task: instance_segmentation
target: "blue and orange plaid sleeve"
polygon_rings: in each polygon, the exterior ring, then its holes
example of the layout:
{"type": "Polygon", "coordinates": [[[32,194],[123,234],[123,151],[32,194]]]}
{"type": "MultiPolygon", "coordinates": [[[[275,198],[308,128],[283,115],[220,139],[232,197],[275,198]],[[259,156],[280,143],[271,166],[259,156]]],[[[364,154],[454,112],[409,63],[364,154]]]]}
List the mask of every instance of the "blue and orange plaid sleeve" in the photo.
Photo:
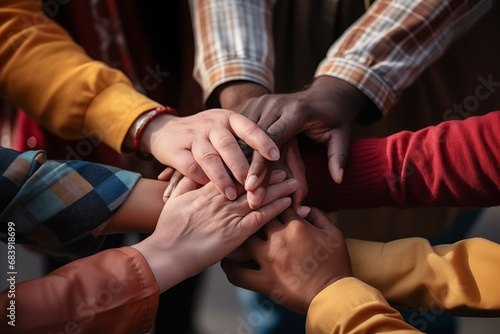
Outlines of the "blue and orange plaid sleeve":
{"type": "Polygon", "coordinates": [[[16,243],[30,245],[50,255],[71,259],[87,255],[96,251],[100,243],[97,236],[93,235],[92,231],[100,227],[110,219],[125,201],[133,187],[141,175],[114,167],[83,161],[67,161],[47,160],[43,151],[29,151],[21,153],[10,149],[0,148],[0,239],[6,242],[7,222],[14,222],[16,231],[16,243]]]}

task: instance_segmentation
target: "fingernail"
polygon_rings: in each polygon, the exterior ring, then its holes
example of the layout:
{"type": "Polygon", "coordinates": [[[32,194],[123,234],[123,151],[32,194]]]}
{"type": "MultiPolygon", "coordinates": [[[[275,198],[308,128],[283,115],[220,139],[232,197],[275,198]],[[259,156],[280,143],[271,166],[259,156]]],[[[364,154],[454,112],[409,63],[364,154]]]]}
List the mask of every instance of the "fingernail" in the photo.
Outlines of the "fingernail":
{"type": "Polygon", "coordinates": [[[293,179],[291,179],[287,181],[288,184],[290,188],[295,189],[297,188],[299,184],[297,180],[293,179]]]}
{"type": "Polygon", "coordinates": [[[233,200],[236,199],[237,195],[235,190],[231,187],[226,187],[224,191],[225,191],[225,195],[229,200],[233,200]]]}
{"type": "Polygon", "coordinates": [[[258,177],[255,175],[250,175],[246,181],[245,184],[245,189],[247,190],[251,190],[255,189],[258,185],[258,177]]]}
{"type": "Polygon", "coordinates": [[[253,207],[259,207],[261,204],[265,195],[265,189],[261,187],[260,187],[253,191],[253,196],[252,196],[249,198],[253,207]]]}
{"type": "Polygon", "coordinates": [[[285,180],[286,178],[286,173],[285,171],[280,169],[281,170],[277,170],[273,171],[273,175],[276,181],[277,182],[281,182],[285,180]]]}
{"type": "Polygon", "coordinates": [[[282,201],[285,205],[290,206],[292,202],[292,199],[290,197],[286,197],[282,199],[282,201]]]}
{"type": "Polygon", "coordinates": [[[343,178],[344,170],[343,168],[340,168],[337,174],[337,179],[336,183],[339,184],[341,183],[343,178]]]}
{"type": "Polygon", "coordinates": [[[164,197],[170,197],[172,192],[174,188],[174,184],[171,182],[170,182],[167,187],[164,193],[164,197]]]}
{"type": "Polygon", "coordinates": [[[279,160],[280,156],[280,154],[278,150],[274,149],[272,149],[269,153],[273,160],[275,161],[279,160]]]}
{"type": "Polygon", "coordinates": [[[305,206],[299,206],[297,209],[297,213],[300,217],[304,218],[308,215],[311,210],[309,207],[305,206]]]}

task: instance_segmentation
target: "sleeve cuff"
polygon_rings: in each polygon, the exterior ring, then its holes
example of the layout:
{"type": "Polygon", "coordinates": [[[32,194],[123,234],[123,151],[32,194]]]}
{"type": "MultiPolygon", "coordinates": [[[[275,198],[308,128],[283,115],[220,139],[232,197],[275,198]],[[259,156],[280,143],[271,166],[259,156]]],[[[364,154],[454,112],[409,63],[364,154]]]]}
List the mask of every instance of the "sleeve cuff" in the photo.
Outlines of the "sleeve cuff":
{"type": "Polygon", "coordinates": [[[338,326],[347,318],[352,317],[352,314],[357,313],[357,309],[368,304],[383,304],[389,306],[379,291],[371,287],[354,277],[349,277],[340,280],[332,284],[320,292],[313,300],[309,308],[306,323],[307,332],[316,333],[334,333],[333,329],[338,326]]]}
{"type": "Polygon", "coordinates": [[[87,112],[84,123],[84,136],[92,136],[98,140],[104,142],[118,152],[123,153],[121,149],[125,136],[137,117],[146,111],[161,105],[138,92],[130,85],[123,83],[118,83],[109,87],[103,91],[92,101],[87,112]]]}
{"type": "Polygon", "coordinates": [[[347,82],[359,89],[363,93],[379,108],[383,115],[386,115],[390,108],[394,105],[398,98],[391,89],[391,85],[387,83],[382,77],[377,74],[375,70],[356,61],[340,58],[334,58],[332,59],[326,59],[321,62],[316,70],[315,77],[326,75],[332,76],[338,78],[347,82]]]}
{"type": "Polygon", "coordinates": [[[404,322],[399,312],[391,308],[380,292],[374,288],[353,277],[349,277],[340,280],[332,284],[319,293],[313,300],[309,308],[306,323],[306,331],[312,333],[374,333],[389,332],[401,330],[406,333],[417,332],[414,328],[404,322]]]}
{"type": "Polygon", "coordinates": [[[115,250],[123,253],[130,258],[133,267],[137,274],[137,280],[136,280],[138,287],[137,291],[140,291],[139,296],[143,300],[142,307],[138,308],[139,314],[138,316],[142,319],[136,331],[138,333],[145,333],[150,331],[154,324],[155,319],[159,303],[159,287],[147,262],[139,251],[131,247],[122,247],[115,250]]]}
{"type": "Polygon", "coordinates": [[[344,176],[341,184],[336,184],[331,177],[328,168],[326,149],[323,145],[309,145],[300,151],[306,168],[309,191],[304,204],[318,207],[329,212],[342,209],[377,207],[387,205],[392,205],[393,201],[389,180],[391,175],[385,151],[387,143],[385,138],[355,139],[351,144],[347,164],[345,168],[344,176]]]}

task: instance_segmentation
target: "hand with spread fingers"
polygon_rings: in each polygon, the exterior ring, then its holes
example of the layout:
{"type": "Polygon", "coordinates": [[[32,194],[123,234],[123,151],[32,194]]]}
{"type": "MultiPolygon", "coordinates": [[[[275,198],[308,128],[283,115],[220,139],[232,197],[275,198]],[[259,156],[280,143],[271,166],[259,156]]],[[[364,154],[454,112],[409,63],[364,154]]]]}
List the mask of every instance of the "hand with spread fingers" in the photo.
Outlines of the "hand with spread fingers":
{"type": "Polygon", "coordinates": [[[279,149],[260,127],[246,117],[232,111],[223,109],[210,109],[191,116],[181,117],[165,114],[157,116],[146,128],[141,143],[141,151],[150,153],[160,162],[177,170],[197,183],[202,184],[212,181],[219,192],[233,201],[237,196],[236,186],[228,170],[240,184],[244,184],[249,170],[249,164],[237,142],[238,138],[245,141],[248,145],[270,161],[277,161],[280,156],[279,149]]]}
{"type": "MultiPolygon", "coordinates": [[[[249,206],[242,186],[239,186],[239,196],[236,200],[232,201],[221,195],[212,182],[200,188],[170,197],[163,209],[153,234],[133,247],[141,252],[149,264],[162,291],[163,291],[189,277],[197,274],[220,260],[242,244],[247,238],[258,230],[267,222],[290,206],[291,200],[288,195],[295,191],[298,185],[297,180],[289,179],[270,186],[261,207],[253,211],[249,206]]],[[[191,182],[188,178],[182,179],[191,182]]]]}
{"type": "MultiPolygon", "coordinates": [[[[327,145],[328,165],[331,176],[336,183],[341,183],[346,164],[349,146],[351,126],[357,116],[368,103],[368,99],[358,90],[346,82],[333,77],[323,76],[314,80],[310,87],[302,91],[289,94],[268,94],[260,97],[249,99],[239,112],[258,124],[280,148],[298,134],[303,133],[314,141],[327,145]]],[[[254,195],[254,191],[264,180],[262,176],[269,166],[268,158],[255,151],[244,188],[249,191],[249,196],[253,196],[252,202],[258,203],[262,197],[254,195]]],[[[299,179],[298,175],[304,172],[292,165],[290,170],[294,178],[299,179]]],[[[295,154],[286,161],[296,161],[302,158],[293,151],[288,151],[288,154],[295,154]]],[[[299,188],[308,189],[305,182],[299,188]]],[[[306,190],[301,192],[305,196],[306,190]]]]}

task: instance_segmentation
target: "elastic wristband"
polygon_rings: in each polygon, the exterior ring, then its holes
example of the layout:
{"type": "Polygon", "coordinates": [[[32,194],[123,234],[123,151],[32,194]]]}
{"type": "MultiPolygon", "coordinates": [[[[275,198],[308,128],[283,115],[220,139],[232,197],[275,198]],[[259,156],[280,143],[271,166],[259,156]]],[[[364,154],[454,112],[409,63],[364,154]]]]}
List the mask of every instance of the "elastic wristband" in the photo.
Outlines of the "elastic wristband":
{"type": "Polygon", "coordinates": [[[158,116],[164,114],[169,114],[177,116],[178,114],[175,109],[169,107],[165,107],[161,106],[154,109],[144,114],[137,120],[135,128],[134,140],[133,145],[135,154],[139,159],[144,160],[152,160],[153,156],[150,154],[142,152],[140,149],[142,137],[147,126],[158,116]]]}

